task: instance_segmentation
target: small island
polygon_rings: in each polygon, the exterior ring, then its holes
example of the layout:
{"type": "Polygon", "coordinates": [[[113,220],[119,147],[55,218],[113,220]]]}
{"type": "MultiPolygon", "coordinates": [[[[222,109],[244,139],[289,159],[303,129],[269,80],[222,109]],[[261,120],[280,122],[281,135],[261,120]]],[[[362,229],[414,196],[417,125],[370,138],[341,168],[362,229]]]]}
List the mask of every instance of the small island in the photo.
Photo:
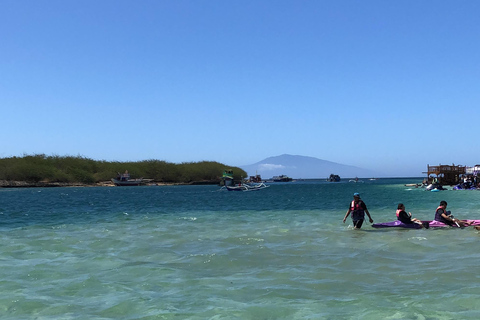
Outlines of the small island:
{"type": "Polygon", "coordinates": [[[225,167],[232,168],[235,180],[240,180],[248,174],[239,168],[212,161],[193,162],[176,164],[160,160],[148,160],[133,162],[116,162],[100,161],[80,156],[49,156],[41,154],[18,157],[0,158],[0,187],[8,188],[21,187],[56,187],[79,186],[114,186],[112,179],[117,177],[119,173],[128,170],[129,175],[134,179],[142,179],[146,185],[205,184],[220,184],[225,167]]]}

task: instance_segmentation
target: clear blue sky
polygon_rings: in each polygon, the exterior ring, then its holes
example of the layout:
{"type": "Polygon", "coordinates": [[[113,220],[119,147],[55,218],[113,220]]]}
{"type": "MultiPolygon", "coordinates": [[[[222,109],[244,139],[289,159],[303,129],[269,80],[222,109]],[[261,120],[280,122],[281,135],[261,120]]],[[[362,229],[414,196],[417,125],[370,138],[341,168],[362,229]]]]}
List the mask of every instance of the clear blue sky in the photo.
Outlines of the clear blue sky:
{"type": "Polygon", "coordinates": [[[79,155],[98,160],[131,161],[157,159],[175,163],[208,160],[236,166],[252,164],[270,156],[285,154],[303,155],[397,175],[420,175],[429,165],[448,164],[474,165],[480,162],[478,146],[480,87],[480,0],[452,1],[433,0],[371,1],[284,1],[280,0],[248,1],[182,1],[128,1],[0,0],[0,102],[3,136],[0,141],[0,157],[21,156],[25,154],[79,155]]]}

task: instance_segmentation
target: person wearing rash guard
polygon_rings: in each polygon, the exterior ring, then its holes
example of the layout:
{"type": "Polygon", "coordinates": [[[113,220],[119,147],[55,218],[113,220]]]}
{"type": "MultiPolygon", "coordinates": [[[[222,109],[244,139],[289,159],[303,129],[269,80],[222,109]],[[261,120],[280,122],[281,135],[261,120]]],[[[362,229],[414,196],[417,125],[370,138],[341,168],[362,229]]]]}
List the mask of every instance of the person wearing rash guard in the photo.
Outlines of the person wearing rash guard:
{"type": "Polygon", "coordinates": [[[400,203],[397,207],[396,213],[397,219],[398,220],[405,224],[411,224],[415,223],[420,225],[425,228],[428,228],[429,224],[426,222],[427,223],[422,223],[422,221],[418,219],[412,217],[412,215],[409,211],[408,214],[405,210],[405,208],[404,204],[400,203]]]}
{"type": "Polygon", "coordinates": [[[452,226],[456,225],[460,227],[463,227],[471,225],[470,224],[461,220],[454,218],[450,211],[446,211],[447,203],[446,201],[441,201],[439,206],[436,210],[435,215],[435,220],[446,224],[452,226]]]}
{"type": "Polygon", "coordinates": [[[343,220],[344,224],[347,218],[350,214],[351,212],[351,216],[353,223],[355,229],[360,229],[363,223],[365,213],[368,215],[370,224],[371,223],[373,223],[373,219],[372,219],[368,210],[365,204],[360,198],[360,197],[359,193],[354,193],[354,196],[353,194],[354,199],[350,204],[350,206],[343,220]]]}

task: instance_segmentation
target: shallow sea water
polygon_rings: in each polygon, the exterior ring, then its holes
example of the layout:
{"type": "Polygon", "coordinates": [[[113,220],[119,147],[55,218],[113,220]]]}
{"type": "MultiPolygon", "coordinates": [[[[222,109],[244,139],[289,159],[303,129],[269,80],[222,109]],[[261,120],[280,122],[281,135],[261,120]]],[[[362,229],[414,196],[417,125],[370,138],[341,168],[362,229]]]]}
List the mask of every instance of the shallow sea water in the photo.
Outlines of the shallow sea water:
{"type": "Polygon", "coordinates": [[[0,189],[0,234],[2,245],[0,253],[0,313],[4,319],[480,319],[480,273],[479,232],[471,228],[434,230],[376,229],[367,224],[360,230],[352,230],[350,217],[344,225],[342,220],[354,192],[360,192],[376,223],[394,220],[396,205],[401,201],[414,216],[424,220],[431,219],[440,200],[446,200],[451,211],[459,218],[480,219],[480,191],[449,190],[435,193],[407,187],[403,184],[422,182],[418,179],[383,179],[361,183],[310,181],[271,184],[269,188],[254,192],[221,192],[217,186],[182,186],[0,189]]]}

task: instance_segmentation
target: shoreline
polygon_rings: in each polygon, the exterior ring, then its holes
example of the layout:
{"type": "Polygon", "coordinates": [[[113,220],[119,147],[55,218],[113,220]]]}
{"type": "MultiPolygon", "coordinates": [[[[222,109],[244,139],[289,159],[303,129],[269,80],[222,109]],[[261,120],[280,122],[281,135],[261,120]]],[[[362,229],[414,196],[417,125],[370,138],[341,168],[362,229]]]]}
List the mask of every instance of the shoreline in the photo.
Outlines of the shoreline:
{"type": "MultiPolygon", "coordinates": [[[[111,181],[104,181],[90,184],[78,182],[48,182],[44,181],[36,182],[18,181],[0,180],[0,188],[37,188],[72,187],[115,187],[115,184],[111,181]]],[[[187,185],[218,185],[220,181],[195,181],[188,183],[175,183],[153,182],[148,183],[140,186],[164,186],[187,185]]]]}

